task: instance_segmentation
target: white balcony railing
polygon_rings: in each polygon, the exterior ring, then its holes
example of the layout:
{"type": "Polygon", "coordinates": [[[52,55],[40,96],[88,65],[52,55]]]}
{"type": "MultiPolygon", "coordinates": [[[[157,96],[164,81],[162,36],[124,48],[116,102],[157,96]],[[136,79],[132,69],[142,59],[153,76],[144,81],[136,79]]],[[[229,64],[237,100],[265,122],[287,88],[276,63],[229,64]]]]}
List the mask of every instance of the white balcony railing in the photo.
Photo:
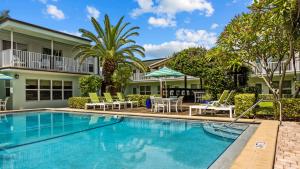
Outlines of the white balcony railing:
{"type": "MultiPolygon", "coordinates": [[[[282,71],[285,63],[284,61],[282,62],[281,63],[277,65],[278,62],[269,62],[268,64],[268,68],[271,70],[275,70],[274,73],[274,74],[278,74],[282,73],[282,71]]],[[[295,68],[294,70],[293,61],[291,61],[287,67],[287,68],[286,72],[289,73],[293,73],[296,68],[297,73],[298,72],[300,71],[300,60],[298,59],[296,59],[295,62],[295,68]]],[[[256,69],[254,70],[254,74],[258,75],[258,73],[259,75],[261,71],[263,73],[261,74],[266,74],[266,72],[262,67],[261,65],[258,65],[258,69],[256,69]]]]}
{"type": "Polygon", "coordinates": [[[9,50],[6,50],[0,51],[0,67],[14,67],[32,69],[40,70],[57,71],[64,72],[85,73],[96,74],[97,72],[97,65],[94,58],[89,58],[87,59],[82,63],[80,65],[80,61],[70,57],[66,57],[54,56],[38,53],[26,51],[7,49],[9,50]]]}

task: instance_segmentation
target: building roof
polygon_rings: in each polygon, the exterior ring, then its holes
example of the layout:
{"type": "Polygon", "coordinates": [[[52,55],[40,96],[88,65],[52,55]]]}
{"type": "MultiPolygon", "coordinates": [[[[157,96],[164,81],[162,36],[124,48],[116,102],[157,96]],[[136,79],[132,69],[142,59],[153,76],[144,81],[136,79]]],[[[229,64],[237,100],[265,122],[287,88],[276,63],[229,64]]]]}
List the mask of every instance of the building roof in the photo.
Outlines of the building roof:
{"type": "Polygon", "coordinates": [[[76,40],[80,42],[88,43],[92,42],[90,40],[77,36],[62,32],[44,27],[26,22],[11,18],[8,17],[0,21],[0,28],[10,30],[8,29],[13,29],[15,28],[21,31],[28,31],[26,32],[32,31],[30,32],[39,31],[44,31],[49,32],[52,34],[48,36],[56,36],[62,38],[62,36],[64,36],[70,40],[76,41],[76,40]],[[26,28],[24,27],[21,26],[26,26],[26,28]]]}

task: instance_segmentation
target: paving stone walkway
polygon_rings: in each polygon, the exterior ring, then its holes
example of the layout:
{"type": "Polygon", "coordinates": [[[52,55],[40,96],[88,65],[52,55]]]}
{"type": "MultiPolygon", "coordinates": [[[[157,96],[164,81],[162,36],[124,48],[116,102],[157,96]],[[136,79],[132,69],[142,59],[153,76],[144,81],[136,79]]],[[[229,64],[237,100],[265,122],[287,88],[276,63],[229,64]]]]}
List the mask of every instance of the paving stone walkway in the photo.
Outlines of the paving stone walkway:
{"type": "Polygon", "coordinates": [[[275,163],[274,169],[300,169],[300,123],[298,122],[283,122],[283,126],[280,126],[278,136],[275,163]]]}

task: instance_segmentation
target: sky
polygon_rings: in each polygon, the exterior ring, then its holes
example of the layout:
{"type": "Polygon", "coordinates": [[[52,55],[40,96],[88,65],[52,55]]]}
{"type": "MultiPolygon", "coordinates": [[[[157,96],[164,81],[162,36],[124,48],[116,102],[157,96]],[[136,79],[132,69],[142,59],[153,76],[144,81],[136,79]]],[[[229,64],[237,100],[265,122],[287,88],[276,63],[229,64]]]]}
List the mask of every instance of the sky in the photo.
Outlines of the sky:
{"type": "Polygon", "coordinates": [[[125,16],[125,21],[131,23],[131,26],[140,26],[140,36],[135,38],[138,44],[143,46],[146,51],[146,57],[142,59],[153,59],[167,57],[180,50],[190,47],[202,46],[209,49],[214,46],[219,34],[235,15],[248,11],[247,7],[251,4],[252,0],[0,0],[0,11],[5,9],[10,10],[10,16],[13,18],[52,29],[75,35],[80,36],[78,29],[83,28],[92,31],[94,31],[90,21],[90,17],[95,17],[101,24],[103,23],[104,15],[108,14],[113,24],[116,23],[120,17],[125,16]]]}

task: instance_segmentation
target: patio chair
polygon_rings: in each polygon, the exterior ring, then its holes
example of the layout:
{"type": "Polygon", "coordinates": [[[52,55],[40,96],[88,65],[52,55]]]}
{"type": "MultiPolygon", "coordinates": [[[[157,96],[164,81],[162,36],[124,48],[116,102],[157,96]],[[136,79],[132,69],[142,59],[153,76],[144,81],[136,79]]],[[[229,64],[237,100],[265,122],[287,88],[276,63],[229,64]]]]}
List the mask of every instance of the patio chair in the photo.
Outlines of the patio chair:
{"type": "Polygon", "coordinates": [[[126,108],[126,103],[121,101],[114,101],[110,93],[104,93],[105,103],[109,103],[113,105],[113,109],[115,106],[118,106],[119,111],[121,109],[121,105],[125,106],[123,107],[126,108]]]}
{"type": "Polygon", "coordinates": [[[223,104],[224,104],[224,102],[227,98],[229,94],[229,90],[224,90],[219,99],[220,100],[210,102],[209,105],[216,106],[223,104]]]}
{"type": "Polygon", "coordinates": [[[171,110],[173,106],[174,107],[175,107],[176,112],[178,113],[178,109],[179,107],[182,113],[182,108],[183,100],[184,96],[179,96],[177,100],[174,102],[173,103],[175,104],[171,104],[171,110]]]}
{"type": "Polygon", "coordinates": [[[133,107],[133,105],[136,104],[137,108],[139,106],[138,103],[138,101],[136,101],[126,100],[124,94],[119,92],[117,93],[118,101],[125,102],[126,104],[130,104],[132,109],[133,107]]]}
{"type": "Polygon", "coordinates": [[[165,112],[165,108],[168,109],[168,105],[162,100],[163,99],[159,97],[155,97],[154,100],[155,110],[154,108],[155,112],[159,112],[160,110],[161,107],[163,110],[163,114],[165,112]]]}
{"type": "Polygon", "coordinates": [[[7,106],[6,108],[9,97],[6,97],[4,101],[0,101],[0,110],[6,110],[7,108],[7,106]]]}
{"type": "Polygon", "coordinates": [[[95,93],[89,93],[89,98],[90,96],[91,103],[86,103],[85,105],[85,109],[89,108],[88,107],[88,106],[92,106],[95,110],[96,106],[99,106],[101,110],[101,108],[103,108],[105,112],[106,107],[110,106],[111,105],[112,107],[112,104],[108,103],[100,102],[97,94],[95,93]]]}
{"type": "Polygon", "coordinates": [[[151,112],[155,111],[155,100],[154,102],[155,97],[154,96],[150,96],[151,106],[151,112]]]}

